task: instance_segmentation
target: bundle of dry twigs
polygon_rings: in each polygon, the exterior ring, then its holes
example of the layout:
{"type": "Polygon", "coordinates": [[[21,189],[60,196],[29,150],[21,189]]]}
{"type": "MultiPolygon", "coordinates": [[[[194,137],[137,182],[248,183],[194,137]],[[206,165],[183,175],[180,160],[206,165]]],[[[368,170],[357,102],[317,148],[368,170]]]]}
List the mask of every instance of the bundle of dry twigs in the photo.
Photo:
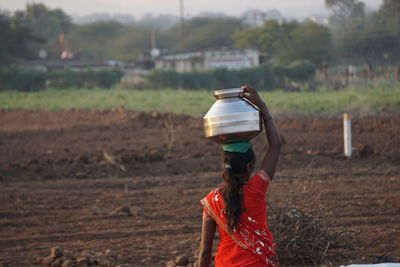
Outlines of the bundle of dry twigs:
{"type": "Polygon", "coordinates": [[[302,265],[306,266],[320,264],[326,262],[330,256],[331,249],[338,248],[351,248],[347,233],[341,232],[329,232],[320,219],[311,216],[296,208],[287,206],[280,207],[271,207],[269,210],[269,225],[271,230],[274,235],[277,245],[280,262],[285,265],[302,265]]]}

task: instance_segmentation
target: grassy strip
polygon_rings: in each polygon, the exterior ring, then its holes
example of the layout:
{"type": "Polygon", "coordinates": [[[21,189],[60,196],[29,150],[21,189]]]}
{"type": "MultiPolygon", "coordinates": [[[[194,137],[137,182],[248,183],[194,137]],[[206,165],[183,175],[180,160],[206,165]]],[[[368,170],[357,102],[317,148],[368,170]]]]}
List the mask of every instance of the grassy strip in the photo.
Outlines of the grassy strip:
{"type": "MultiPolygon", "coordinates": [[[[66,89],[62,90],[48,89],[37,92],[0,92],[0,108],[7,110],[59,110],[76,108],[77,109],[108,109],[118,107],[122,105],[127,109],[139,111],[152,111],[173,112],[179,114],[189,114],[195,116],[203,116],[215,101],[211,91],[202,90],[192,91],[167,89],[163,90],[137,90],[115,89],[111,90],[103,89],[66,89]]],[[[316,92],[285,93],[281,91],[265,92],[260,92],[261,96],[267,103],[274,114],[291,113],[332,115],[347,111],[362,115],[374,115],[384,112],[400,112],[400,86],[381,86],[375,85],[368,88],[351,88],[340,91],[325,90],[316,92]]]]}

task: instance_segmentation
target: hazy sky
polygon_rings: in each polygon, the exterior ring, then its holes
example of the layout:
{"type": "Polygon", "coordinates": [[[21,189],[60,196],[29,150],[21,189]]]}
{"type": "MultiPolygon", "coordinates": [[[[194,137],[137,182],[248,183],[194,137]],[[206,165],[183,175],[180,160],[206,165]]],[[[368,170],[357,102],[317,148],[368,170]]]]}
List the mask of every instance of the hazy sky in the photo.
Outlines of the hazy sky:
{"type": "MultiPolygon", "coordinates": [[[[44,0],[38,1],[16,0],[0,0],[0,8],[14,11],[18,9],[24,9],[26,3],[33,2],[41,2],[52,8],[60,8],[70,14],[83,15],[93,13],[120,13],[138,16],[148,13],[159,14],[168,14],[179,15],[179,0],[44,0]]],[[[285,16],[301,18],[313,14],[328,14],[324,4],[325,0],[249,0],[245,1],[241,0],[184,0],[185,11],[185,15],[192,16],[204,11],[222,12],[231,15],[238,15],[248,9],[255,8],[264,10],[273,9],[277,9],[285,16]]],[[[363,0],[369,8],[376,9],[381,4],[382,0],[363,0]]]]}

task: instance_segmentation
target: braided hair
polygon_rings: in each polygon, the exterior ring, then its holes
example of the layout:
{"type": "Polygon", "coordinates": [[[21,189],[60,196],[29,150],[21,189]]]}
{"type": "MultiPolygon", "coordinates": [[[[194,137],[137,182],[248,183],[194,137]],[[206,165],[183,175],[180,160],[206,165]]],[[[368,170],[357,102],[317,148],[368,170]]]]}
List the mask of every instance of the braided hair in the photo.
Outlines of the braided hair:
{"type": "Polygon", "coordinates": [[[249,151],[243,153],[239,152],[233,152],[223,151],[223,173],[222,175],[225,183],[222,191],[224,200],[226,205],[225,209],[229,229],[233,230],[238,223],[242,212],[243,194],[242,187],[248,180],[251,174],[248,166],[253,167],[255,160],[254,152],[251,148],[247,150],[249,151]]]}

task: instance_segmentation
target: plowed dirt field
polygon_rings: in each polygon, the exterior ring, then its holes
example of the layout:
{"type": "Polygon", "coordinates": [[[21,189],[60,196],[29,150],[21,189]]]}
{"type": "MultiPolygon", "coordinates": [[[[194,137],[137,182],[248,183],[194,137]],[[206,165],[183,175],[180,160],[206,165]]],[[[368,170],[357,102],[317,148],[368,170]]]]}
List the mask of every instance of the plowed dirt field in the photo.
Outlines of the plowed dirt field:
{"type": "MultiPolygon", "coordinates": [[[[79,255],[85,250],[95,254],[110,249],[116,258],[116,263],[128,266],[165,266],[166,262],[182,254],[190,258],[198,247],[202,212],[199,200],[213,188],[221,183],[220,172],[220,147],[204,139],[201,118],[156,113],[141,113],[119,109],[102,111],[71,110],[55,112],[34,112],[24,111],[0,112],[0,264],[11,266],[37,266],[35,258],[48,256],[50,247],[59,246],[72,255],[79,255]]],[[[326,264],[336,266],[353,262],[372,262],[382,256],[400,257],[400,119],[397,115],[383,117],[353,118],[354,157],[348,159],[342,156],[342,118],[301,117],[295,118],[277,118],[277,123],[286,142],[276,175],[267,198],[271,205],[292,205],[321,220],[332,233],[345,231],[350,233],[349,247],[344,249],[328,248],[326,264]]],[[[256,154],[260,157],[267,144],[263,133],[254,142],[256,154]]]]}

